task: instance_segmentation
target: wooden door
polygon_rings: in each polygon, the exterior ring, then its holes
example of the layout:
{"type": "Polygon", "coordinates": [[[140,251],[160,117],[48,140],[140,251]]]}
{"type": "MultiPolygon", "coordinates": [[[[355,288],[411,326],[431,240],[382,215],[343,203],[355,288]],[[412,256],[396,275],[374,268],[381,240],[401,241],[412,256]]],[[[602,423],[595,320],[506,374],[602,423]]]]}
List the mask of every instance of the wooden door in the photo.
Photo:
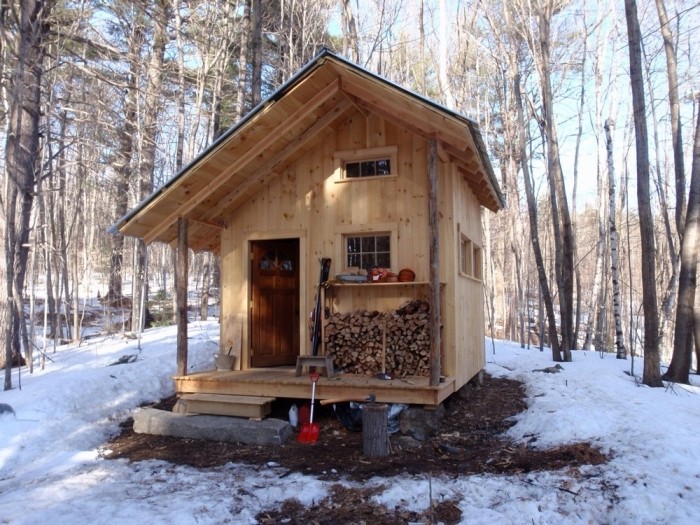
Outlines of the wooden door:
{"type": "Polygon", "coordinates": [[[251,316],[252,321],[251,352],[251,366],[256,367],[294,365],[299,354],[300,341],[299,326],[299,239],[281,240],[258,241],[252,242],[252,293],[251,316]]]}

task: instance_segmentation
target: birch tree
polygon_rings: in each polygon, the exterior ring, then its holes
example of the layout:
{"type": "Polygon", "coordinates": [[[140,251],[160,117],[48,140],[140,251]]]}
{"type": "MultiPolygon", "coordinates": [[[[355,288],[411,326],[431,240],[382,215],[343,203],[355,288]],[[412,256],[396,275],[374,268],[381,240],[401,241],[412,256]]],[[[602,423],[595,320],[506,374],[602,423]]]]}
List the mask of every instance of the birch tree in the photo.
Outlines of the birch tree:
{"type": "Polygon", "coordinates": [[[616,220],[615,181],[615,175],[613,157],[613,144],[611,130],[613,123],[609,118],[605,125],[607,152],[608,190],[609,199],[608,202],[608,208],[611,269],[613,292],[612,296],[613,300],[613,311],[615,330],[616,357],[619,359],[626,359],[626,351],[624,343],[624,335],[622,327],[621,304],[618,239],[616,220]]]}

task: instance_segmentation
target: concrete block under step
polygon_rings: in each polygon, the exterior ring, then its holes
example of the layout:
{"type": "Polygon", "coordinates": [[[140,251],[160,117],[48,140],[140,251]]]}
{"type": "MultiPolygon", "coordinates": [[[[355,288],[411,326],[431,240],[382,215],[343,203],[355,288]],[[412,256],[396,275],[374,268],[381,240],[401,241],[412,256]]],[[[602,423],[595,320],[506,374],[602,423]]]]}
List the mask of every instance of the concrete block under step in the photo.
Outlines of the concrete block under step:
{"type": "Polygon", "coordinates": [[[193,394],[182,395],[179,400],[184,403],[185,409],[185,413],[192,414],[199,414],[218,415],[255,418],[262,418],[268,415],[271,411],[271,405],[275,398],[271,397],[249,396],[197,393],[193,394]]]}
{"type": "Polygon", "coordinates": [[[134,413],[134,432],[140,433],[235,443],[240,443],[260,445],[279,445],[290,439],[293,433],[292,429],[288,422],[278,419],[270,418],[259,421],[238,418],[208,415],[193,415],[179,414],[151,408],[143,408],[134,413]]]}

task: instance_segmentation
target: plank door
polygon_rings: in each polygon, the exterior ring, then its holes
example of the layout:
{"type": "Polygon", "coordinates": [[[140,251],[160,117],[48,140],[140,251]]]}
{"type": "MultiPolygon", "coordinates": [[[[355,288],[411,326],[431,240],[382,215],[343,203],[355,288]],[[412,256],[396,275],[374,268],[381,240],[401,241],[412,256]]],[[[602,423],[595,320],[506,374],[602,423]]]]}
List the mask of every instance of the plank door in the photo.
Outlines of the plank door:
{"type": "Polygon", "coordinates": [[[251,367],[260,367],[294,365],[299,354],[300,341],[299,328],[299,303],[300,299],[299,280],[299,239],[255,241],[252,244],[252,294],[251,315],[252,323],[251,348],[252,352],[251,367]]]}

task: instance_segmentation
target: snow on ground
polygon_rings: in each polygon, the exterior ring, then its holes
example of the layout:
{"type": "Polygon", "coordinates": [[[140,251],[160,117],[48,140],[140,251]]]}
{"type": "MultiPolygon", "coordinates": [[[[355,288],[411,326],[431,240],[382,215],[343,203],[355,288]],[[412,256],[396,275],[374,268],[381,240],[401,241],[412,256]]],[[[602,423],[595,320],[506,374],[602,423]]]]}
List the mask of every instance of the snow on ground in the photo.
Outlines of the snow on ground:
{"type": "MultiPolygon", "coordinates": [[[[282,478],[275,466],[261,469],[237,464],[203,470],[156,461],[134,463],[100,459],[99,448],[119,431],[119,424],[140,404],[170,395],[174,391],[170,378],[175,372],[175,327],[146,330],[138,350],[136,341],[117,336],[94,339],[80,346],[60,347],[42,371],[22,375],[22,391],[18,389],[17,371],[13,371],[13,390],[0,393],[0,403],[11,404],[17,415],[0,414],[0,521],[11,524],[68,523],[75,525],[100,523],[125,524],[140,521],[152,524],[229,523],[242,524],[255,523],[255,514],[293,496],[307,505],[322,499],[332,483],[296,473],[282,478]],[[139,354],[136,363],[107,366],[126,354],[139,354]]],[[[379,476],[369,483],[386,487],[374,502],[414,511],[426,510],[430,500],[450,499],[459,502],[465,524],[613,523],[618,524],[700,524],[700,381],[694,375],[695,385],[655,389],[639,386],[639,380],[626,374],[631,362],[579,350],[559,375],[533,371],[553,365],[550,353],[497,341],[494,354],[489,340],[487,344],[487,371],[493,375],[515,379],[526,383],[529,407],[508,432],[515,441],[546,447],[586,440],[612,455],[608,464],[554,472],[531,473],[514,476],[488,475],[430,479],[418,476],[399,476],[388,481],[379,476]]],[[[214,321],[189,324],[191,370],[210,368],[218,348],[218,323],[214,321]]],[[[641,371],[640,358],[634,365],[641,371]]]]}

